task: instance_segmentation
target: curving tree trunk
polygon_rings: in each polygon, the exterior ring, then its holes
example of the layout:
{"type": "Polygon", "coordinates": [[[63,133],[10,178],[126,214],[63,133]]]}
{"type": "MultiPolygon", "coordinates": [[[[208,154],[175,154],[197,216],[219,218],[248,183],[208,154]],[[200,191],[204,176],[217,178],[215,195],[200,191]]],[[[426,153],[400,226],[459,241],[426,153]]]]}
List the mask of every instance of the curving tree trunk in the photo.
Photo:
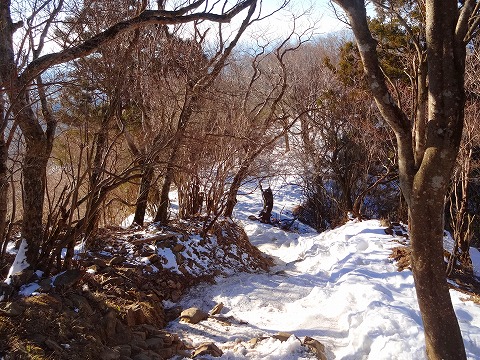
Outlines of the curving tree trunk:
{"type": "Polygon", "coordinates": [[[417,106],[427,106],[427,119],[414,119],[417,123],[412,127],[412,122],[397,104],[387,86],[385,76],[381,69],[376,49],[378,42],[372,38],[368,25],[364,0],[334,0],[346,13],[355,36],[370,90],[383,117],[395,133],[397,141],[400,185],[409,208],[409,224],[412,249],[412,267],[420,310],[424,326],[427,357],[432,360],[467,359],[459,326],[452,304],[446,279],[443,253],[444,201],[448,185],[459,148],[464,120],[463,110],[465,101],[464,84],[466,45],[479,25],[477,2],[468,0],[460,3],[455,0],[427,0],[425,4],[426,16],[424,25],[426,41],[416,43],[417,50],[426,56],[426,66],[428,81],[428,102],[424,104],[424,92],[418,92],[417,106]]]}
{"type": "Polygon", "coordinates": [[[249,169],[254,159],[255,158],[247,157],[243,162],[233,179],[228,192],[224,212],[224,217],[232,217],[234,208],[237,202],[236,198],[241,185],[243,180],[244,180],[248,174],[249,169]]]}

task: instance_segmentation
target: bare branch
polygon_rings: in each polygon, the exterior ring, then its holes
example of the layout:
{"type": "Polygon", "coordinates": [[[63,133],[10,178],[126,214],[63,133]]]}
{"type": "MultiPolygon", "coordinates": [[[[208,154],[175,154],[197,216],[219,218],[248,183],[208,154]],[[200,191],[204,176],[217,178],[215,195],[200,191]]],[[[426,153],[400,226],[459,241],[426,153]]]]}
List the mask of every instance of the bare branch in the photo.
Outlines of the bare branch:
{"type": "Polygon", "coordinates": [[[199,0],[190,5],[175,11],[157,10],[146,10],[139,15],[130,19],[122,21],[116,24],[78,45],[58,52],[45,55],[38,58],[30,63],[19,77],[22,84],[27,84],[44,71],[52,66],[64,63],[80,57],[86,56],[96,51],[98,47],[117,38],[119,35],[146,25],[153,24],[161,25],[186,23],[199,20],[203,20],[227,23],[236,15],[245,9],[256,4],[256,0],[245,0],[239,3],[223,14],[217,14],[205,12],[189,13],[199,7],[206,0],[199,0]]]}

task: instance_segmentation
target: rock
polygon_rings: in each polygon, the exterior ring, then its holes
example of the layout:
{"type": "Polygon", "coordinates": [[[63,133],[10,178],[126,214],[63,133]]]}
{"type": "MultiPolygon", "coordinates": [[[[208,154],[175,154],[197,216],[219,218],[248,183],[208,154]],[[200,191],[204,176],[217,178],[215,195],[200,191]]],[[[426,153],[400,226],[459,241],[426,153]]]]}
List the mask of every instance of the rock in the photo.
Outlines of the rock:
{"type": "Polygon", "coordinates": [[[133,360],[162,360],[164,359],[161,355],[156,353],[156,352],[151,350],[147,350],[138,354],[133,357],[133,360]]]}
{"type": "Polygon", "coordinates": [[[0,284],[0,299],[3,299],[3,301],[10,299],[14,292],[14,288],[11,285],[4,282],[0,284]]]}
{"type": "Polygon", "coordinates": [[[105,329],[105,334],[108,340],[115,339],[116,333],[116,327],[118,320],[116,315],[114,311],[112,310],[111,310],[104,316],[102,320],[104,329],[105,329]]]}
{"type": "Polygon", "coordinates": [[[103,268],[107,267],[107,263],[104,259],[98,258],[94,258],[90,261],[92,261],[93,265],[95,265],[99,267],[99,268],[103,268]]]}
{"type": "Polygon", "coordinates": [[[52,283],[51,278],[47,278],[40,280],[38,284],[39,284],[40,288],[37,290],[40,292],[46,292],[50,291],[52,287],[52,283]]]}
{"type": "Polygon", "coordinates": [[[220,303],[216,304],[210,312],[210,315],[215,315],[219,314],[222,310],[224,306],[224,304],[223,303],[220,303]]]}
{"type": "Polygon", "coordinates": [[[195,358],[199,356],[208,355],[215,357],[219,357],[223,355],[223,352],[213,343],[207,343],[200,345],[193,353],[191,358],[195,358]]]}
{"type": "Polygon", "coordinates": [[[137,353],[141,352],[148,349],[148,346],[145,340],[137,339],[134,338],[131,342],[132,352],[137,353]]]}
{"type": "Polygon", "coordinates": [[[153,254],[147,257],[147,258],[150,263],[153,264],[159,261],[159,256],[157,254],[153,254]]]}
{"type": "Polygon", "coordinates": [[[54,341],[50,339],[46,339],[44,343],[48,348],[58,354],[60,354],[63,352],[63,348],[57,343],[54,341]]]}
{"type": "Polygon", "coordinates": [[[126,260],[127,259],[123,256],[119,255],[120,256],[115,256],[108,262],[108,266],[112,267],[110,266],[118,265],[125,262],[126,260]]]}
{"type": "Polygon", "coordinates": [[[25,269],[21,271],[11,275],[11,285],[18,288],[19,287],[23,285],[27,284],[31,282],[34,275],[34,271],[29,269],[25,269]]]}
{"type": "Polygon", "coordinates": [[[108,285],[119,286],[124,284],[125,282],[125,280],[121,277],[114,277],[110,278],[101,283],[102,286],[108,285]]]}
{"type": "Polygon", "coordinates": [[[181,253],[175,253],[175,256],[177,264],[184,264],[182,263],[186,260],[185,259],[181,253]]]}
{"type": "Polygon", "coordinates": [[[117,321],[116,326],[116,334],[113,342],[113,345],[117,345],[126,344],[130,343],[132,339],[132,333],[131,328],[120,321],[117,321]]]}
{"type": "Polygon", "coordinates": [[[172,250],[173,252],[178,253],[184,250],[185,250],[185,246],[182,244],[179,243],[174,246],[173,246],[172,250]]]}
{"type": "Polygon", "coordinates": [[[177,342],[179,341],[178,338],[173,335],[173,334],[166,333],[162,335],[162,337],[164,344],[165,347],[170,346],[175,342],[177,342]]]}
{"type": "Polygon", "coordinates": [[[71,287],[82,277],[83,273],[78,269],[70,269],[72,270],[67,270],[56,277],[53,283],[54,287],[60,287],[67,288],[71,287]]]}
{"type": "Polygon", "coordinates": [[[303,344],[309,348],[316,356],[318,360],[327,360],[326,352],[325,351],[325,347],[323,344],[316,340],[307,336],[304,340],[303,344]]]}
{"type": "Polygon", "coordinates": [[[157,272],[163,269],[164,264],[163,263],[160,257],[159,260],[156,262],[151,264],[152,268],[153,268],[153,272],[157,272]]]}
{"type": "Polygon", "coordinates": [[[281,341],[282,342],[284,342],[288,340],[293,334],[286,332],[280,332],[275,335],[272,336],[272,337],[281,341]]]}
{"type": "Polygon", "coordinates": [[[150,338],[145,341],[147,345],[148,349],[158,352],[158,350],[162,350],[163,349],[165,344],[164,343],[163,339],[160,337],[153,337],[151,338],[150,338]]]}
{"type": "Polygon", "coordinates": [[[197,308],[193,307],[192,307],[181,312],[180,317],[180,321],[182,321],[188,323],[196,324],[208,318],[208,314],[205,312],[197,308]]]}
{"type": "Polygon", "coordinates": [[[169,347],[170,348],[165,348],[158,351],[157,352],[163,360],[164,359],[169,359],[175,355],[176,353],[176,349],[169,347]]]}
{"type": "Polygon", "coordinates": [[[152,358],[150,356],[143,352],[140,353],[132,357],[134,358],[131,359],[136,360],[152,360],[152,358]]]}
{"type": "Polygon", "coordinates": [[[146,331],[146,336],[149,337],[163,337],[166,333],[163,331],[149,324],[142,324],[141,323],[140,328],[146,331]]]}
{"type": "Polygon", "coordinates": [[[162,327],[166,325],[164,317],[163,310],[161,303],[157,302],[141,302],[128,306],[126,313],[126,320],[129,326],[133,326],[143,324],[148,324],[157,326],[162,327]]]}
{"type": "Polygon", "coordinates": [[[75,307],[78,308],[81,313],[87,316],[93,315],[93,311],[94,312],[86,298],[80,295],[76,294],[71,294],[69,297],[75,307]]]}
{"type": "Polygon", "coordinates": [[[184,264],[181,264],[178,268],[181,273],[186,276],[189,276],[190,274],[189,270],[186,268],[184,264]]]}
{"type": "Polygon", "coordinates": [[[146,332],[144,331],[133,331],[132,334],[133,338],[137,340],[142,340],[142,341],[146,340],[147,336],[146,332]]]}
{"type": "Polygon", "coordinates": [[[142,309],[139,304],[134,304],[129,307],[126,312],[126,320],[128,325],[131,326],[139,325],[140,324],[145,323],[146,317],[142,309]]]}
{"type": "Polygon", "coordinates": [[[182,309],[180,306],[174,306],[174,307],[166,309],[165,308],[165,313],[166,321],[168,322],[172,321],[176,319],[181,315],[182,309]]]}
{"type": "Polygon", "coordinates": [[[105,348],[101,351],[99,355],[99,359],[102,360],[119,360],[121,355],[119,351],[115,349],[105,348]]]}
{"type": "Polygon", "coordinates": [[[132,349],[130,345],[124,344],[123,345],[119,345],[114,347],[114,351],[115,349],[120,355],[120,357],[130,357],[132,353],[132,349]]]}
{"type": "Polygon", "coordinates": [[[173,248],[177,242],[177,239],[175,235],[171,234],[157,234],[155,238],[150,238],[150,242],[153,239],[156,241],[156,247],[159,248],[165,249],[166,248],[173,248]]]}
{"type": "Polygon", "coordinates": [[[145,257],[147,258],[153,254],[156,254],[149,248],[145,248],[141,250],[140,255],[141,257],[145,257]]]}
{"type": "Polygon", "coordinates": [[[179,290],[173,290],[170,297],[173,302],[178,302],[176,301],[180,300],[181,296],[182,296],[182,292],[179,290]]]}
{"type": "Polygon", "coordinates": [[[13,317],[22,315],[23,314],[25,310],[25,306],[22,305],[17,302],[11,302],[7,303],[4,303],[0,304],[0,314],[7,316],[13,317]]]}

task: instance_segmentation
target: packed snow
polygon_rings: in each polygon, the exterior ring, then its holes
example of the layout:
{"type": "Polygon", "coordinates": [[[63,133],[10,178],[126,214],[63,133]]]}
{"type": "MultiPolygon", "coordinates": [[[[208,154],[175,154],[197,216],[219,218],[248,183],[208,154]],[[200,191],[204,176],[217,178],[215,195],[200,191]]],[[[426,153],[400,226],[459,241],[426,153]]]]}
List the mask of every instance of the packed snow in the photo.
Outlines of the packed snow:
{"type": "MultiPolygon", "coordinates": [[[[196,307],[208,312],[216,303],[224,303],[224,308],[220,318],[211,317],[207,320],[194,325],[175,321],[170,324],[168,330],[178,333],[184,341],[194,346],[207,342],[214,342],[223,352],[221,359],[262,359],[273,360],[316,359],[315,355],[300,344],[305,335],[325,344],[327,359],[426,359],[422,321],[418,307],[412,274],[408,271],[398,272],[395,264],[388,258],[392,247],[398,246],[393,236],[386,234],[378,221],[351,221],[343,226],[320,234],[304,225],[296,223],[295,231],[289,232],[248,219],[249,215],[258,214],[262,206],[260,190],[244,188],[245,194],[239,197],[235,217],[243,225],[253,244],[276,260],[276,267],[269,273],[242,273],[224,278],[218,277],[215,284],[205,284],[191,290],[179,303],[183,308],[196,307]],[[283,342],[270,336],[281,332],[293,334],[288,340],[283,342]],[[254,338],[259,339],[256,343],[249,341],[254,338]]],[[[480,306],[466,300],[464,294],[451,289],[451,296],[460,325],[469,359],[478,359],[480,352],[480,306]]],[[[301,191],[297,186],[286,183],[271,184],[275,198],[274,215],[279,218],[300,202],[301,191]]],[[[480,261],[477,250],[472,251],[477,272],[480,261]]],[[[178,304],[166,303],[166,307],[178,304]]]]}

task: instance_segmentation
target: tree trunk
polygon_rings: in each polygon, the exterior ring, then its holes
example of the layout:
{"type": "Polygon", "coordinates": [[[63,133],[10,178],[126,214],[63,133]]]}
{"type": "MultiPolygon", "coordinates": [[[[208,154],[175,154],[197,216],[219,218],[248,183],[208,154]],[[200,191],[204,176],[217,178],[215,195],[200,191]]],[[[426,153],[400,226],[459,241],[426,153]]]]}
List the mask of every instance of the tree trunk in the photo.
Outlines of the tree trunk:
{"type": "Polygon", "coordinates": [[[365,2],[354,0],[334,0],[348,15],[357,43],[370,90],[383,117],[396,134],[398,150],[400,185],[409,207],[409,223],[412,245],[412,266],[420,309],[424,325],[427,355],[430,360],[466,359],[464,344],[451,300],[445,274],[445,265],[443,255],[444,199],[459,147],[464,119],[464,84],[466,45],[469,37],[476,29],[468,29],[473,25],[478,26],[471,16],[479,16],[475,1],[461,2],[450,0],[427,0],[425,4],[426,14],[424,27],[426,41],[420,47],[426,46],[428,86],[428,121],[423,128],[421,113],[417,113],[417,124],[412,134],[411,121],[394,100],[386,84],[385,76],[381,69],[376,49],[378,44],[373,38],[368,26],[365,2]]]}
{"type": "Polygon", "coordinates": [[[427,118],[427,102],[428,98],[427,75],[428,65],[424,55],[419,54],[419,65],[418,63],[416,78],[416,96],[417,96],[415,117],[413,133],[414,139],[413,137],[414,151],[415,165],[419,167],[423,158],[425,147],[425,138],[427,118]]]}
{"type": "Polygon", "coordinates": [[[3,138],[3,136],[0,136],[0,264],[2,263],[4,246],[8,240],[6,237],[7,230],[8,192],[8,184],[9,186],[8,175],[7,161],[8,153],[8,147],[3,138]]]}
{"type": "Polygon", "coordinates": [[[237,201],[236,197],[239,189],[243,180],[244,180],[248,173],[249,168],[254,159],[249,158],[245,159],[237,173],[236,173],[228,191],[227,198],[225,206],[224,215],[226,217],[232,217],[233,211],[237,201]]]}
{"type": "Polygon", "coordinates": [[[182,111],[179,117],[176,134],[173,139],[170,156],[167,165],[161,189],[160,198],[157,212],[154,219],[155,222],[160,222],[164,224],[168,223],[169,195],[171,185],[173,181],[175,167],[182,140],[185,134],[186,128],[193,113],[194,108],[198,105],[198,93],[201,89],[201,87],[197,87],[194,89],[188,87],[185,94],[185,98],[182,111]]]}
{"type": "Polygon", "coordinates": [[[149,165],[144,165],[143,172],[139,189],[139,191],[136,202],[136,206],[134,218],[133,223],[143,226],[146,212],[146,209],[148,201],[148,197],[152,179],[154,174],[153,167],[149,165]]]}
{"type": "Polygon", "coordinates": [[[264,223],[270,224],[271,222],[271,216],[273,208],[273,194],[271,188],[269,187],[265,190],[263,190],[260,184],[260,188],[262,192],[263,205],[263,209],[260,213],[260,221],[264,223]]]}
{"type": "Polygon", "coordinates": [[[23,166],[23,210],[22,235],[25,239],[27,243],[27,250],[26,255],[27,261],[32,269],[36,269],[38,261],[40,247],[43,241],[43,210],[46,182],[46,168],[49,156],[46,143],[40,139],[27,139],[26,150],[23,166]]]}
{"type": "Polygon", "coordinates": [[[170,188],[173,181],[174,169],[173,161],[176,156],[173,152],[171,157],[164,176],[160,194],[160,198],[156,215],[153,222],[160,222],[165,225],[168,221],[169,197],[170,188]]]}
{"type": "Polygon", "coordinates": [[[409,213],[409,223],[412,248],[412,267],[419,306],[423,321],[427,355],[429,359],[438,359],[449,360],[466,358],[463,341],[451,300],[445,273],[445,264],[443,256],[443,197],[434,198],[430,192],[424,193],[418,192],[418,196],[411,203],[409,213]]]}
{"type": "Polygon", "coordinates": [[[118,104],[118,94],[114,94],[111,98],[108,106],[103,115],[100,127],[95,135],[93,160],[90,171],[89,188],[89,199],[86,207],[84,227],[85,236],[87,239],[97,230],[100,214],[99,212],[102,201],[102,194],[101,181],[104,176],[106,162],[104,157],[107,155],[109,126],[114,117],[118,104]]]}

